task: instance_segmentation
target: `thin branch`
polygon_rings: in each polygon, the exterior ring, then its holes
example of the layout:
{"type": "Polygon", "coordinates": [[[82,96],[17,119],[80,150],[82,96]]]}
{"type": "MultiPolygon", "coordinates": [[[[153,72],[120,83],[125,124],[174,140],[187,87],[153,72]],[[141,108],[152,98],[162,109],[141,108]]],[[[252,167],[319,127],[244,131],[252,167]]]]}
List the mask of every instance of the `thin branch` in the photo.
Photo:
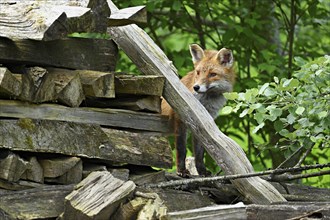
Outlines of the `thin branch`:
{"type": "Polygon", "coordinates": [[[289,174],[285,174],[276,176],[270,180],[274,181],[279,182],[285,181],[289,181],[299,179],[313,177],[319,176],[326,175],[330,174],[330,170],[324,170],[326,171],[312,172],[314,173],[297,174],[293,175],[289,174]]]}
{"type": "Polygon", "coordinates": [[[304,146],[299,147],[295,152],[294,152],[285,160],[279,165],[275,168],[278,169],[280,168],[290,160],[304,148],[304,146]]]}
{"type": "Polygon", "coordinates": [[[267,175],[272,174],[282,174],[288,172],[297,172],[312,169],[320,169],[328,167],[330,167],[330,163],[325,164],[307,165],[306,166],[295,168],[294,167],[282,169],[270,170],[259,172],[243,174],[229,175],[213,177],[196,178],[192,179],[175,180],[173,181],[162,182],[155,184],[147,184],[146,187],[153,188],[163,188],[177,186],[184,185],[201,183],[217,181],[235,180],[236,179],[252,177],[267,175]]]}
{"type": "Polygon", "coordinates": [[[295,166],[293,167],[300,167],[301,165],[312,150],[312,149],[314,146],[313,144],[311,147],[306,150],[306,151],[295,166]]]}

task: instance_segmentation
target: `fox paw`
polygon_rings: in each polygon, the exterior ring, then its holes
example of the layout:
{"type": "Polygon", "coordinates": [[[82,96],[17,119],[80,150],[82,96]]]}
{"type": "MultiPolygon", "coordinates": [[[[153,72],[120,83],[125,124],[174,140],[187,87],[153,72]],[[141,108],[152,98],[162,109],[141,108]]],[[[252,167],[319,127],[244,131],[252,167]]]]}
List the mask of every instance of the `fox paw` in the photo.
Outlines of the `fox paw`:
{"type": "Polygon", "coordinates": [[[177,175],[184,178],[189,178],[191,176],[190,172],[186,169],[182,169],[184,170],[177,170],[177,175]]]}

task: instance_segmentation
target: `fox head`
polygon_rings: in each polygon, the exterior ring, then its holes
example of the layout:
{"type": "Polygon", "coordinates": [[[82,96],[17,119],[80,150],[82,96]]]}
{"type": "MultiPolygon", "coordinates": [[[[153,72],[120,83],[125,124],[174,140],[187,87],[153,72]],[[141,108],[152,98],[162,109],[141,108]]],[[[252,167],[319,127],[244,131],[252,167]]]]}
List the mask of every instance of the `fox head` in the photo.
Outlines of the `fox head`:
{"type": "Polygon", "coordinates": [[[194,65],[194,79],[193,90],[197,93],[220,93],[233,91],[232,90],[235,79],[235,76],[233,68],[234,59],[231,50],[224,48],[218,51],[212,50],[203,50],[200,46],[196,44],[192,44],[190,47],[190,51],[194,65]]]}

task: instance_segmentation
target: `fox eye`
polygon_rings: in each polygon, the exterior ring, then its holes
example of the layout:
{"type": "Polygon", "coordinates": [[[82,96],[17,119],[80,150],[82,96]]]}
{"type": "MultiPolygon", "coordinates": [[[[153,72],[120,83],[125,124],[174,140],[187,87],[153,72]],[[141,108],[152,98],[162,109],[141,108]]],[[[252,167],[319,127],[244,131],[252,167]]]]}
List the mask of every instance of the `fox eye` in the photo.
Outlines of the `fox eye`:
{"type": "Polygon", "coordinates": [[[210,72],[209,77],[214,77],[218,74],[214,73],[211,73],[210,72]]]}
{"type": "Polygon", "coordinates": [[[196,72],[197,75],[200,75],[200,71],[198,69],[196,72]]]}

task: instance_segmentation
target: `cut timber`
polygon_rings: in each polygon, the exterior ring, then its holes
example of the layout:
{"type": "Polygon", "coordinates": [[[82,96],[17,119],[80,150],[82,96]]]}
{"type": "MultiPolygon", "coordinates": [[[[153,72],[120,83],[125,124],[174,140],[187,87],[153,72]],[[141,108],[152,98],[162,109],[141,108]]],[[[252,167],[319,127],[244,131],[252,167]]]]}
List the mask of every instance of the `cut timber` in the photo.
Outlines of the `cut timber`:
{"type": "Polygon", "coordinates": [[[162,96],[165,81],[165,77],[155,76],[142,76],[126,75],[116,74],[115,77],[115,88],[116,94],[124,94],[143,95],[147,95],[162,96]]]}
{"type": "Polygon", "coordinates": [[[109,172],[105,171],[101,172],[94,172],[92,173],[76,186],[74,191],[68,195],[65,199],[65,208],[63,216],[63,219],[79,219],[83,220],[92,219],[110,219],[110,216],[115,212],[119,205],[129,197],[133,192],[135,188],[135,184],[131,181],[126,182],[116,178],[112,176],[109,172]]]}
{"type": "Polygon", "coordinates": [[[24,160],[16,154],[9,151],[5,151],[1,150],[0,153],[0,178],[3,179],[14,182],[18,181],[27,168],[27,166],[28,162],[24,160]]]}
{"type": "Polygon", "coordinates": [[[0,36],[9,38],[43,40],[53,40],[65,37],[70,33],[77,32],[97,32],[104,33],[106,30],[106,25],[110,12],[105,0],[88,0],[80,1],[70,0],[54,1],[50,0],[40,1],[36,0],[24,1],[3,0],[0,4],[1,11],[0,16],[0,36]]]}
{"type": "Polygon", "coordinates": [[[0,204],[0,219],[54,219],[62,213],[64,209],[64,199],[73,189],[73,185],[69,185],[63,186],[57,185],[55,186],[47,186],[39,187],[35,189],[30,189],[14,192],[10,192],[1,195],[0,204]],[[7,218],[1,218],[3,216],[7,216],[7,218]]]}
{"type": "MultiPolygon", "coordinates": [[[[231,205],[222,205],[212,206],[200,208],[181,211],[173,212],[169,212],[167,216],[170,219],[176,220],[179,219],[211,219],[232,220],[242,220],[247,219],[245,208],[245,207],[246,206],[241,203],[237,203],[239,204],[231,205]]],[[[265,215],[263,219],[266,219],[265,215]]]]}
{"type": "Polygon", "coordinates": [[[40,103],[50,101],[55,101],[56,99],[55,84],[51,77],[49,77],[49,74],[47,70],[43,68],[39,67],[32,67],[27,69],[27,73],[22,75],[22,91],[20,97],[21,100],[27,101],[35,103],[40,103]]]}
{"type": "Polygon", "coordinates": [[[86,108],[71,108],[54,104],[42,104],[38,105],[34,104],[29,104],[18,101],[0,100],[0,117],[25,118],[39,119],[71,122],[96,124],[100,125],[125,128],[161,132],[170,132],[171,128],[169,123],[167,117],[157,114],[129,111],[130,110],[110,109],[86,108]]]}
{"type": "Polygon", "coordinates": [[[21,82],[15,78],[13,74],[6,68],[4,67],[0,67],[0,97],[7,98],[15,98],[19,96],[21,92],[21,82]]]}
{"type": "Polygon", "coordinates": [[[80,70],[76,72],[78,72],[81,78],[82,83],[85,96],[99,97],[108,98],[113,98],[115,97],[114,74],[112,73],[108,73],[93,71],[80,70]]]}
{"type": "Polygon", "coordinates": [[[247,206],[246,211],[247,215],[247,219],[261,220],[265,219],[269,220],[288,219],[296,220],[301,219],[330,219],[330,205],[329,201],[327,202],[312,203],[306,202],[293,203],[281,204],[274,204],[270,206],[268,205],[251,205],[247,206]]]}
{"type": "Polygon", "coordinates": [[[26,170],[21,179],[24,179],[39,183],[43,183],[44,182],[44,178],[43,169],[38,161],[36,157],[30,157],[28,161],[28,165],[26,170]]]}
{"type": "Polygon", "coordinates": [[[0,120],[0,148],[21,151],[51,153],[97,159],[110,163],[116,162],[159,167],[168,168],[172,167],[172,153],[168,141],[165,136],[159,133],[149,132],[136,132],[102,128],[96,125],[87,124],[52,121],[48,121],[24,119],[18,120],[0,120]]]}
{"type": "Polygon", "coordinates": [[[121,26],[135,23],[136,24],[147,24],[147,12],[145,6],[134,6],[136,7],[132,7],[126,8],[116,11],[110,15],[108,25],[111,26],[121,26]]]}
{"type": "Polygon", "coordinates": [[[167,212],[167,208],[164,204],[164,203],[159,196],[155,193],[145,193],[146,198],[147,197],[151,197],[139,212],[136,219],[138,220],[151,219],[165,219],[166,214],[167,212]]]}
{"type": "Polygon", "coordinates": [[[85,98],[83,91],[83,88],[81,82],[80,75],[76,72],[68,70],[55,68],[47,68],[51,78],[55,83],[55,88],[57,100],[61,103],[62,103],[71,107],[78,107],[82,102],[85,98]]]}
{"type": "Polygon", "coordinates": [[[84,104],[88,107],[109,108],[122,109],[126,109],[136,111],[142,111],[160,113],[161,111],[161,100],[159,96],[147,96],[121,95],[116,95],[116,98],[110,99],[95,98],[89,97],[86,99],[84,104]]]}
{"type": "MultiPolygon", "coordinates": [[[[163,96],[176,112],[192,131],[192,132],[203,144],[210,155],[225,172],[227,174],[243,174],[253,172],[253,168],[240,146],[231,139],[226,136],[220,131],[207,111],[186,87],[182,84],[177,76],[177,71],[164,53],[143,30],[142,30],[134,24],[122,27],[110,27],[109,30],[113,40],[119,45],[144,74],[151,75],[160,75],[166,78],[163,96]]],[[[251,177],[251,178],[232,180],[235,186],[251,203],[266,204],[286,201],[284,198],[272,185],[258,177],[251,177]]],[[[113,4],[111,0],[107,0],[111,10],[113,12],[119,9],[113,4]]]]}
{"type": "Polygon", "coordinates": [[[146,204],[148,201],[148,199],[147,198],[137,197],[136,198],[123,205],[118,209],[113,217],[113,219],[120,220],[126,220],[131,219],[129,220],[137,219],[137,215],[146,204]]]}
{"type": "Polygon", "coordinates": [[[63,158],[41,159],[40,162],[44,172],[45,181],[48,182],[52,182],[64,184],[69,184],[78,183],[81,181],[82,177],[82,162],[80,158],[76,157],[61,157],[63,158]]]}
{"type": "Polygon", "coordinates": [[[82,69],[102,71],[109,72],[114,71],[117,59],[118,49],[112,40],[94,39],[70,38],[61,40],[47,41],[48,42],[29,40],[12,40],[0,37],[0,46],[1,50],[0,57],[0,63],[6,64],[7,63],[11,63],[35,65],[61,67],[71,69],[82,69]]]}

